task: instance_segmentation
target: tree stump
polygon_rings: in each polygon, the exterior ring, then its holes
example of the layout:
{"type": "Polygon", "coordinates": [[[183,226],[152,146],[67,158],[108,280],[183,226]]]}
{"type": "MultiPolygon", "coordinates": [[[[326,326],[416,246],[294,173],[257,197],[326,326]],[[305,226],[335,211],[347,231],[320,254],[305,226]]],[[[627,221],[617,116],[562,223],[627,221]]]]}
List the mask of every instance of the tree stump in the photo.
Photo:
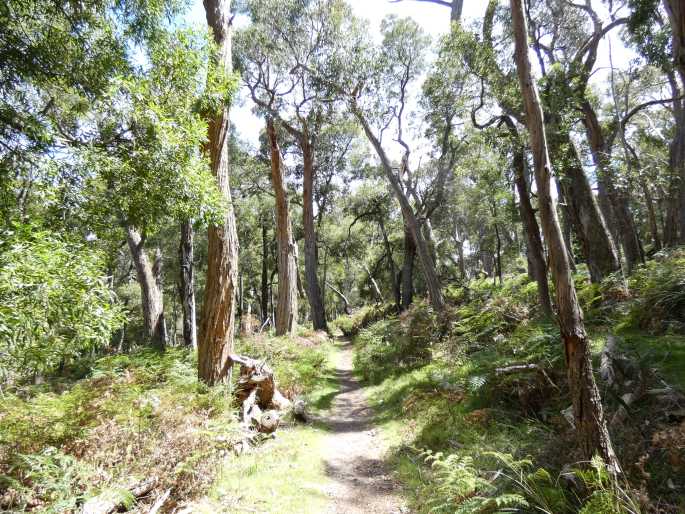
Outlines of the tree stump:
{"type": "Polygon", "coordinates": [[[240,364],[240,371],[235,392],[236,397],[242,408],[242,421],[246,429],[254,429],[262,433],[272,433],[277,429],[280,422],[280,415],[278,411],[284,410],[290,407],[290,401],[278,391],[275,380],[273,370],[263,361],[239,355],[230,355],[232,361],[240,364]]]}

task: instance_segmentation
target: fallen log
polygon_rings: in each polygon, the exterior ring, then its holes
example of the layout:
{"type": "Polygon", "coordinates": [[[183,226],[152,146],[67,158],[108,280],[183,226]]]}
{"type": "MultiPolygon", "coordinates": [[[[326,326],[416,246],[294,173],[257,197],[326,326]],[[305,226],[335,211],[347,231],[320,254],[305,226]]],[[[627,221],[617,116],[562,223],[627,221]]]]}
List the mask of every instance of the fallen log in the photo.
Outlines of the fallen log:
{"type": "Polygon", "coordinates": [[[150,509],[147,514],[156,514],[168,499],[171,493],[171,489],[167,489],[155,502],[150,509]]]}
{"type": "Polygon", "coordinates": [[[546,372],[542,367],[537,364],[533,363],[523,364],[513,365],[501,368],[496,368],[495,372],[497,376],[504,375],[514,374],[524,372],[534,371],[540,373],[551,386],[558,390],[558,386],[554,383],[546,372]]]}
{"type": "Polygon", "coordinates": [[[254,429],[262,433],[271,433],[277,429],[280,422],[280,416],[278,412],[290,408],[291,403],[277,388],[274,376],[273,370],[263,361],[244,356],[234,354],[229,356],[232,361],[240,364],[240,371],[235,392],[236,397],[241,406],[241,413],[243,425],[247,429],[254,429]]]}
{"type": "Polygon", "coordinates": [[[147,494],[154,489],[158,482],[158,477],[152,477],[136,483],[131,486],[123,493],[121,492],[109,491],[93,498],[89,499],[82,507],[81,514],[110,514],[115,512],[124,507],[129,498],[128,495],[139,498],[147,494]]]}

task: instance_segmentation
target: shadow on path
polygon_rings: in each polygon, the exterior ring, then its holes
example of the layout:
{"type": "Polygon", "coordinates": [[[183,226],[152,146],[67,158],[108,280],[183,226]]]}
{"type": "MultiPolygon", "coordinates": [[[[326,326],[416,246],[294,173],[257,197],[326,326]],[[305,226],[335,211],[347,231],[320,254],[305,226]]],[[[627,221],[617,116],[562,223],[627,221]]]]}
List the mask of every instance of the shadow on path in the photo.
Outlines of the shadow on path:
{"type": "Polygon", "coordinates": [[[323,459],[325,472],[333,480],[326,492],[332,500],[328,513],[333,514],[390,514],[409,513],[400,498],[398,484],[393,480],[383,459],[386,450],[378,432],[373,425],[373,411],[366,401],[363,388],[353,373],[352,358],[353,352],[350,340],[339,339],[338,346],[339,352],[334,375],[339,381],[340,389],[334,397],[329,411],[316,419],[330,430],[323,459]]]}

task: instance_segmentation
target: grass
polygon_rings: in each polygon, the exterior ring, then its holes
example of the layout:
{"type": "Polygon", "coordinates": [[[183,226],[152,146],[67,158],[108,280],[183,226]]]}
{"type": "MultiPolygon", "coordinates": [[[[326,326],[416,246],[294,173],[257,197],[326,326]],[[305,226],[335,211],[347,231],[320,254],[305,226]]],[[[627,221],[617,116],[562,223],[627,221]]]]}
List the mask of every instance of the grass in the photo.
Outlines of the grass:
{"type": "MultiPolygon", "coordinates": [[[[241,458],[258,466],[257,454],[245,456],[224,466],[233,441],[241,437],[237,421],[237,410],[226,386],[208,387],[197,381],[196,355],[182,348],[171,348],[162,354],[150,350],[101,358],[89,364],[91,371],[82,379],[57,378],[40,385],[26,385],[3,391],[0,397],[0,511],[29,509],[46,513],[75,511],[85,499],[102,493],[120,491],[142,477],[160,476],[159,490],[172,489],[172,501],[180,502],[197,500],[214,487],[215,477],[230,478],[229,468],[241,469],[237,479],[247,470],[234,464],[241,458]]],[[[280,389],[289,397],[305,397],[313,409],[322,408],[329,402],[336,385],[328,364],[333,345],[328,339],[314,334],[302,334],[308,337],[282,338],[258,337],[236,341],[236,351],[255,357],[263,357],[274,368],[280,389]]],[[[312,429],[290,428],[282,431],[282,437],[269,443],[274,451],[273,459],[264,453],[265,467],[252,472],[253,478],[271,473],[270,467],[302,438],[315,446],[317,437],[312,429]]],[[[154,492],[147,500],[154,501],[154,492]]]]}
{"type": "MultiPolygon", "coordinates": [[[[329,500],[325,493],[325,487],[329,480],[321,457],[328,434],[325,428],[315,423],[310,425],[294,424],[278,429],[275,437],[247,454],[237,456],[232,454],[226,456],[221,465],[221,469],[206,498],[194,505],[195,511],[208,513],[221,512],[261,512],[290,514],[324,512],[329,500]]],[[[285,338],[269,339],[260,338],[242,342],[239,346],[244,353],[259,356],[268,351],[281,386],[288,392],[298,391],[306,399],[309,412],[327,409],[338,390],[338,385],[332,366],[336,350],[335,345],[328,339],[312,344],[312,340],[290,339],[285,338]]]]}
{"type": "MultiPolygon", "coordinates": [[[[425,304],[416,304],[408,314],[374,323],[359,332],[355,339],[355,367],[357,375],[366,381],[369,397],[386,438],[395,448],[390,460],[398,478],[405,484],[415,512],[451,512],[463,507],[463,512],[482,512],[468,508],[469,498],[484,494],[496,499],[498,494],[520,494],[535,510],[557,505],[550,512],[606,512],[617,513],[646,511],[646,505],[660,505],[655,512],[680,513],[685,506],[678,492],[685,484],[685,425],[662,404],[642,401],[631,408],[627,422],[611,428],[615,446],[632,486],[612,485],[602,476],[601,463],[594,465],[594,479],[580,489],[561,477],[562,469],[581,461],[572,429],[560,412],[570,406],[562,348],[557,326],[537,317],[535,290],[523,275],[509,277],[502,288],[475,279],[467,288],[451,288],[446,295],[452,301],[447,313],[437,320],[425,304]],[[534,362],[546,370],[555,387],[537,373],[498,375],[495,368],[534,362]],[[440,471],[425,461],[425,451],[439,452],[440,471]],[[484,477],[497,487],[480,490],[459,487],[478,483],[484,477]],[[506,481],[494,472],[493,454],[498,456],[500,472],[509,465],[506,481]]],[[[589,284],[586,274],[578,273],[575,278],[589,333],[595,363],[610,333],[622,337],[622,350],[648,373],[647,387],[662,387],[661,379],[682,390],[685,386],[685,342],[681,296],[675,285],[682,284],[683,254],[644,266],[626,284],[615,276],[598,285],[589,284]],[[650,310],[650,302],[656,302],[657,308],[650,310]]],[[[621,404],[600,382],[609,419],[621,404]]],[[[584,471],[576,471],[577,484],[589,480],[584,471]]]]}
{"type": "Polygon", "coordinates": [[[227,457],[223,463],[221,472],[212,487],[200,511],[209,513],[216,512],[235,512],[304,513],[324,512],[328,501],[324,488],[328,480],[320,458],[327,433],[319,429],[306,426],[298,426],[278,431],[275,440],[269,441],[251,454],[227,457]]]}

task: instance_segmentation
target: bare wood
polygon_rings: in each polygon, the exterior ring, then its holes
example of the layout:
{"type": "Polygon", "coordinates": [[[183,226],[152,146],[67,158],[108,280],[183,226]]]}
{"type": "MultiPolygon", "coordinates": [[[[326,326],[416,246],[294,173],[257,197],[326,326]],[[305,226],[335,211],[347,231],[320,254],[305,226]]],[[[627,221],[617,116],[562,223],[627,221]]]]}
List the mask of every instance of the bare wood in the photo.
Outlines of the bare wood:
{"type": "Polygon", "coordinates": [[[558,386],[554,383],[546,372],[542,367],[537,364],[533,363],[526,364],[514,365],[501,368],[496,368],[495,372],[497,376],[501,375],[505,375],[514,374],[522,372],[534,371],[540,373],[551,386],[558,390],[558,386]]]}
{"type": "Polygon", "coordinates": [[[171,493],[171,489],[167,489],[155,502],[148,512],[147,514],[156,514],[168,499],[171,493]]]}
{"type": "Polygon", "coordinates": [[[163,349],[167,341],[167,330],[164,316],[163,295],[161,280],[161,251],[156,252],[155,261],[151,263],[145,248],[145,240],[136,228],[130,225],[126,227],[127,241],[131,254],[141,292],[141,301],[146,335],[153,343],[156,348],[163,349]]]}
{"type": "Polygon", "coordinates": [[[615,371],[613,365],[613,359],[617,352],[617,339],[613,336],[608,336],[605,346],[600,356],[600,375],[609,388],[615,386],[616,378],[615,371]]]}
{"type": "Polygon", "coordinates": [[[271,179],[276,201],[276,234],[278,257],[278,293],[275,325],[276,335],[293,334],[296,328],[298,307],[297,286],[297,246],[294,241],[289,211],[289,206],[282,160],[275,127],[273,120],[270,116],[267,120],[267,134],[270,146],[271,174],[271,179]]]}
{"type": "Polygon", "coordinates": [[[334,287],[328,280],[325,284],[327,286],[343,301],[344,310],[345,314],[350,315],[351,313],[349,301],[342,291],[334,287]]]}
{"type": "MultiPolygon", "coordinates": [[[[116,511],[124,505],[125,501],[121,494],[106,493],[89,500],[82,506],[81,514],[110,514],[116,511]]],[[[157,477],[150,477],[133,485],[128,488],[128,492],[135,498],[141,497],[152,491],[159,481],[157,477]]]]}

